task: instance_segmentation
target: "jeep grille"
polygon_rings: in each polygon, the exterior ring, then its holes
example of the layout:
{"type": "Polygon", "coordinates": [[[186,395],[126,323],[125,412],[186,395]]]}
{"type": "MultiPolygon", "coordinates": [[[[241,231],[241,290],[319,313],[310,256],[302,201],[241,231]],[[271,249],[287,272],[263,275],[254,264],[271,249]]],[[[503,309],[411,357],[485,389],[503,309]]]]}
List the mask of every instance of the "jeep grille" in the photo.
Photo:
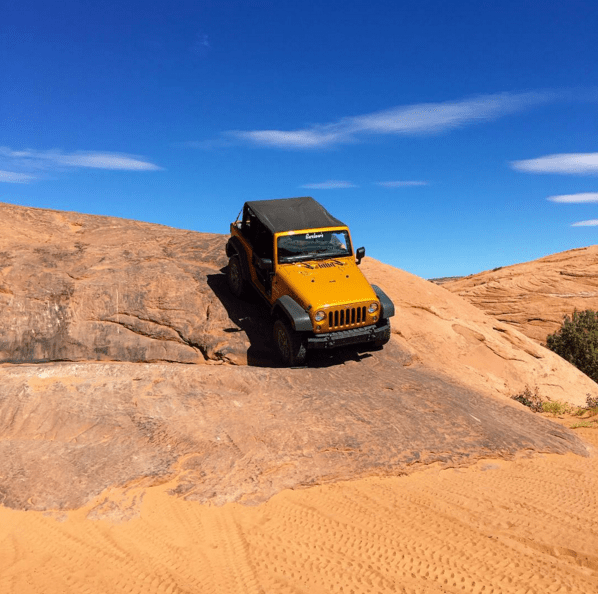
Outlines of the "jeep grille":
{"type": "Polygon", "coordinates": [[[330,330],[338,328],[355,326],[364,324],[366,321],[366,306],[362,306],[358,307],[341,308],[329,311],[328,314],[328,321],[330,330]]]}

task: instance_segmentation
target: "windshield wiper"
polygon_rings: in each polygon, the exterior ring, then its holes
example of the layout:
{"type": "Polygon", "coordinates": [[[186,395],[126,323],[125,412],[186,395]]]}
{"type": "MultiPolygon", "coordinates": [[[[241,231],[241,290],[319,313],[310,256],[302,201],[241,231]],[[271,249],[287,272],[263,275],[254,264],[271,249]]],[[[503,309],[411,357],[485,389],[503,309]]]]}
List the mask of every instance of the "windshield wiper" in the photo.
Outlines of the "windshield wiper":
{"type": "Polygon", "coordinates": [[[340,254],[337,252],[335,252],[330,253],[321,253],[316,256],[314,256],[314,260],[326,259],[330,259],[334,260],[334,258],[346,256],[350,255],[348,254],[340,254]]]}

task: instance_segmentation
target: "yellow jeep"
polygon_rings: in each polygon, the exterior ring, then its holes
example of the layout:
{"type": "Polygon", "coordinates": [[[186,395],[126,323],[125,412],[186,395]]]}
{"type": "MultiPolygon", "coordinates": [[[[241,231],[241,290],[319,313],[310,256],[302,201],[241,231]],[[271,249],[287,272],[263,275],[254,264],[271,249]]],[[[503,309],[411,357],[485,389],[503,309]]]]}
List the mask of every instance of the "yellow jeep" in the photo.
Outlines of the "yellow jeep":
{"type": "Polygon", "coordinates": [[[357,266],[366,253],[363,247],[354,252],[348,227],[311,197],[246,202],[236,221],[230,225],[231,236],[226,245],[228,260],[227,278],[230,291],[240,299],[249,287],[253,287],[266,302],[274,319],[274,340],[285,365],[296,366],[304,364],[308,349],[329,349],[345,345],[367,343],[379,349],[390,340],[390,319],[394,314],[394,304],[378,286],[370,285],[357,266]]]}

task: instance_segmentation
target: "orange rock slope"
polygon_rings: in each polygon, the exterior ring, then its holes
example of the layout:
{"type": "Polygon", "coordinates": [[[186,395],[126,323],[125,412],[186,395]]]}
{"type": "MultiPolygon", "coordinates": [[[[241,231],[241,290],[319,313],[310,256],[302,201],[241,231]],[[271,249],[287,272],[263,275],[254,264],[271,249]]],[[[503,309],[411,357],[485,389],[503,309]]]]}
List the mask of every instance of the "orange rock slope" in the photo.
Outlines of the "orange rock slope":
{"type": "Polygon", "coordinates": [[[587,377],[506,323],[500,322],[442,287],[368,258],[361,265],[369,279],[384,288],[396,304],[392,341],[380,353],[352,349],[313,355],[306,369],[280,369],[271,349],[269,316],[257,299],[240,303],[227,292],[224,273],[226,236],[200,234],[130,221],[0,204],[0,561],[1,594],[126,593],[327,593],[595,592],[598,588],[596,474],[596,438],[592,429],[571,430],[532,413],[507,397],[529,385],[546,397],[581,404],[596,387],[587,377]]]}
{"type": "Polygon", "coordinates": [[[489,315],[517,329],[527,336],[542,344],[546,343],[546,337],[560,328],[565,315],[571,315],[574,310],[598,309],[598,244],[550,255],[540,259],[484,272],[444,283],[443,287],[462,297],[489,315]]]}
{"type": "MultiPolygon", "coordinates": [[[[228,293],[224,273],[226,236],[202,234],[132,221],[0,204],[0,250],[3,254],[0,271],[0,321],[4,330],[0,338],[0,362],[102,361],[260,364],[271,365],[276,361],[270,344],[271,323],[264,307],[258,301],[240,302],[228,293]]],[[[398,306],[393,328],[398,346],[408,357],[460,384],[489,394],[508,396],[537,385],[542,396],[581,405],[597,386],[564,361],[514,329],[512,325],[494,319],[444,288],[387,265],[366,258],[362,268],[369,279],[384,288],[398,306]]]]}
{"type": "Polygon", "coordinates": [[[536,387],[545,399],[564,401],[579,406],[585,405],[587,394],[597,394],[598,387],[595,383],[568,363],[507,323],[498,320],[441,286],[381,263],[367,259],[362,269],[371,281],[386,289],[397,306],[397,316],[393,320],[393,330],[396,334],[398,343],[424,365],[450,377],[455,381],[489,394],[508,396],[519,393],[528,385],[533,391],[536,387]]]}

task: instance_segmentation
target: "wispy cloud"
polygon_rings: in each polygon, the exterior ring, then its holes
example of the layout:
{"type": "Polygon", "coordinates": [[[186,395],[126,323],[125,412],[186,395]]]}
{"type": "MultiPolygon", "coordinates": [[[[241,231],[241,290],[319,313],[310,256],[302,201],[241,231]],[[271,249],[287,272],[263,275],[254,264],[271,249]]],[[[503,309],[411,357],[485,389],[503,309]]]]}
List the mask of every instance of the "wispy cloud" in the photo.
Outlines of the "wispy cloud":
{"type": "Polygon", "coordinates": [[[179,147],[196,148],[194,149],[210,150],[229,147],[238,145],[238,141],[236,139],[222,137],[218,138],[198,141],[186,141],[173,143],[173,146],[179,147]]]}
{"type": "Polygon", "coordinates": [[[347,181],[333,180],[326,180],[328,181],[318,183],[314,183],[306,184],[301,186],[302,188],[311,189],[334,189],[353,188],[357,186],[351,182],[347,181]]]}
{"type": "Polygon", "coordinates": [[[197,33],[191,48],[192,53],[198,56],[202,57],[206,55],[209,50],[211,50],[211,45],[209,40],[208,35],[201,33],[197,33]]]}
{"type": "Polygon", "coordinates": [[[410,181],[394,181],[374,182],[379,186],[387,188],[415,187],[416,186],[425,186],[429,183],[426,181],[408,180],[410,181]]]}
{"type": "Polygon", "coordinates": [[[36,178],[31,175],[16,172],[6,171],[0,170],[0,182],[15,183],[27,183],[36,178]]]}
{"type": "Polygon", "coordinates": [[[14,171],[4,171],[5,176],[0,177],[0,181],[12,181],[16,183],[25,183],[37,177],[34,173],[41,171],[77,168],[83,168],[136,171],[152,171],[161,170],[162,168],[138,156],[109,152],[99,152],[83,151],[68,153],[56,150],[40,151],[30,149],[22,150],[14,150],[7,147],[0,147],[0,164],[14,171]]]}
{"type": "Polygon", "coordinates": [[[111,153],[79,153],[73,154],[58,155],[54,159],[55,162],[61,165],[80,168],[94,168],[115,170],[146,171],[161,170],[162,168],[152,163],[127,155],[111,153]]]}
{"type": "Polygon", "coordinates": [[[567,154],[554,154],[534,159],[515,161],[511,163],[512,167],[520,171],[535,173],[550,173],[582,175],[598,174],[598,153],[571,153],[567,154]]]}
{"type": "Polygon", "coordinates": [[[484,95],[469,99],[436,103],[424,103],[396,107],[363,115],[343,118],[335,122],[311,125],[305,128],[293,130],[275,130],[230,131],[226,134],[259,146],[282,148],[305,149],[322,148],[355,142],[364,135],[411,135],[434,134],[476,123],[490,121],[531,107],[565,98],[565,94],[549,91],[513,94],[507,93],[484,95]]]}
{"type": "Polygon", "coordinates": [[[242,131],[233,131],[227,132],[227,134],[260,146],[280,148],[296,148],[305,149],[326,147],[341,143],[347,143],[352,141],[351,135],[342,131],[327,130],[325,126],[319,126],[312,129],[289,131],[274,130],[242,131]]]}
{"type": "Polygon", "coordinates": [[[572,227],[587,226],[598,226],[598,219],[593,219],[595,220],[590,220],[582,221],[574,223],[571,225],[572,227]]]}
{"type": "Polygon", "coordinates": [[[598,192],[591,192],[587,193],[583,193],[564,195],[551,196],[547,198],[549,201],[561,203],[594,203],[598,202],[598,192]]]}

